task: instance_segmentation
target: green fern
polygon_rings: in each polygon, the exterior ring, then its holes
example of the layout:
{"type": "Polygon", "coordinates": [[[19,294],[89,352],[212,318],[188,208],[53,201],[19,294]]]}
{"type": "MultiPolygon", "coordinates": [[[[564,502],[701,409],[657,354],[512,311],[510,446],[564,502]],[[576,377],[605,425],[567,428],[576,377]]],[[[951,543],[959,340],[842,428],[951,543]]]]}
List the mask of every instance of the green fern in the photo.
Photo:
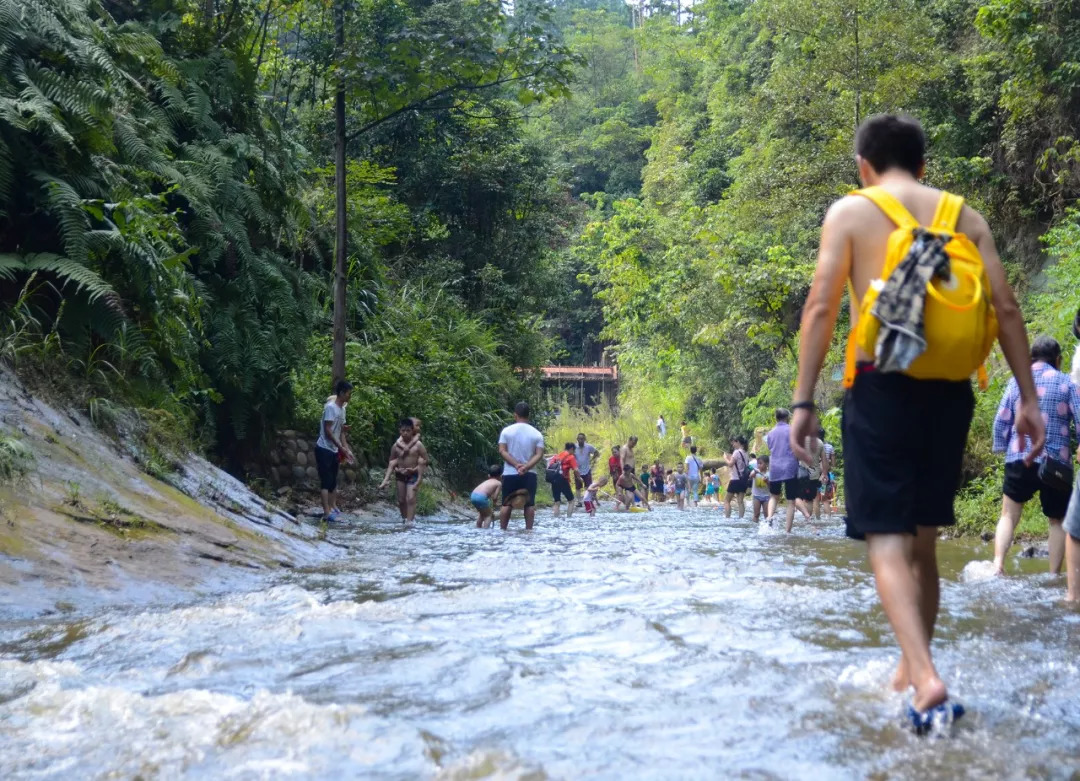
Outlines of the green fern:
{"type": "Polygon", "coordinates": [[[19,272],[30,274],[36,272],[46,272],[58,278],[62,286],[70,284],[76,289],[85,294],[91,303],[104,298],[115,305],[119,304],[119,298],[113,288],[96,272],[70,259],[50,253],[37,253],[24,256],[9,254],[0,254],[0,278],[13,281],[19,272]]]}

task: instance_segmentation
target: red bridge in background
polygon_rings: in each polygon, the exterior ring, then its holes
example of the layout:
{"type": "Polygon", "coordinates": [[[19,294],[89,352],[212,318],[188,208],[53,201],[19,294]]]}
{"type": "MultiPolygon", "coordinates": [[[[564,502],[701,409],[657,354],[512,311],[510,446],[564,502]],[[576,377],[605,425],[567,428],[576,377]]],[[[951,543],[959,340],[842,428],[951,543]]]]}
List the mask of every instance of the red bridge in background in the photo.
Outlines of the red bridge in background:
{"type": "Polygon", "coordinates": [[[544,386],[555,395],[563,396],[572,406],[581,408],[597,406],[605,401],[610,406],[614,408],[617,403],[618,381],[618,366],[546,366],[541,368],[544,386]]]}
{"type": "Polygon", "coordinates": [[[585,366],[547,366],[541,368],[545,380],[608,380],[618,382],[618,369],[614,366],[609,367],[585,366]]]}

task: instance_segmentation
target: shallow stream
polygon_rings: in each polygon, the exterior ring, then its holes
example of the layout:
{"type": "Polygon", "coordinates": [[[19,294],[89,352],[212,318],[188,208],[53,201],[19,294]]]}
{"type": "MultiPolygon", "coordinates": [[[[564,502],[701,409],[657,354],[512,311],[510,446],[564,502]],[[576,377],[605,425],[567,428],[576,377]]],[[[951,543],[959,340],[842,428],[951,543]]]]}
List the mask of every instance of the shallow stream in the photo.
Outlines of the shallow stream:
{"type": "Polygon", "coordinates": [[[423,521],[407,532],[393,519],[333,532],[356,553],[331,569],[288,573],[259,591],[152,610],[113,611],[81,618],[0,625],[0,778],[722,778],[1077,778],[1080,771],[1080,612],[1062,606],[1063,580],[1046,574],[1046,560],[1011,560],[1014,578],[983,580],[961,577],[966,563],[991,556],[988,544],[957,540],[942,544],[943,608],[935,650],[941,672],[969,713],[949,738],[919,739],[900,727],[901,700],[886,685],[896,660],[893,640],[876,600],[862,544],[844,540],[839,522],[799,525],[791,537],[710,511],[661,511],[555,520],[541,510],[535,532],[479,530],[462,521],[423,521]]]}

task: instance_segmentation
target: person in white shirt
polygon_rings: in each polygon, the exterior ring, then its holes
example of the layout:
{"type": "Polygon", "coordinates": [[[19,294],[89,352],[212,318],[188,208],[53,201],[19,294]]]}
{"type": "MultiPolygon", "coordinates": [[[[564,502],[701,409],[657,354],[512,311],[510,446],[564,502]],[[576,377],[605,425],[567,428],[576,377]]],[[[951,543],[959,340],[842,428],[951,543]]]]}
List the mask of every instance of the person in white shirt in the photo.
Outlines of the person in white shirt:
{"type": "Polygon", "coordinates": [[[350,399],[353,386],[345,380],[340,380],[335,387],[335,396],[328,400],[324,406],[319,435],[314,452],[319,477],[323,510],[323,521],[335,521],[339,514],[336,509],[338,473],[340,460],[355,462],[355,458],[345,439],[345,406],[350,399]]]}
{"type": "Polygon", "coordinates": [[[666,422],[663,415],[659,415],[656,425],[658,434],[658,438],[662,440],[666,437],[666,433],[667,429],[666,422]]]}
{"type": "Polygon", "coordinates": [[[697,455],[697,445],[690,445],[690,455],[686,458],[685,463],[687,470],[687,477],[689,485],[689,490],[692,506],[696,507],[699,500],[699,489],[701,474],[703,463],[697,455]]]}
{"type": "Polygon", "coordinates": [[[520,402],[514,408],[515,423],[503,429],[498,440],[499,451],[505,463],[502,479],[502,504],[499,523],[504,531],[508,528],[513,500],[523,493],[526,497],[524,508],[526,529],[531,530],[534,524],[535,512],[535,498],[537,487],[537,475],[532,470],[544,455],[543,434],[528,423],[531,412],[528,403],[520,402]]]}

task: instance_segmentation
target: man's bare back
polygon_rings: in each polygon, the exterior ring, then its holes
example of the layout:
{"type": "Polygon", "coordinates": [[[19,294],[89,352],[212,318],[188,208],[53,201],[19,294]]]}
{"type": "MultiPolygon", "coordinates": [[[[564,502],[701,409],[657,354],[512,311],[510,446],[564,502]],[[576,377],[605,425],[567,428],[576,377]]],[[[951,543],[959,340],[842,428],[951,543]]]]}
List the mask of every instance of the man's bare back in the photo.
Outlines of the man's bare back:
{"type": "MultiPolygon", "coordinates": [[[[821,250],[823,258],[828,254],[839,277],[832,279],[831,291],[838,296],[842,294],[844,284],[849,277],[856,297],[850,302],[851,322],[854,328],[859,316],[859,303],[872,281],[880,277],[887,251],[888,238],[897,227],[880,208],[866,197],[850,195],[832,204],[823,225],[821,250]]],[[[1010,288],[987,222],[977,211],[965,205],[957,225],[958,232],[966,235],[980,250],[992,287],[994,308],[1016,308],[1016,301],[1010,288]]],[[[884,178],[880,186],[899,200],[921,225],[932,224],[941,194],[940,190],[923,185],[907,177],[884,178]]],[[[859,361],[872,358],[859,350],[859,361]]]]}

